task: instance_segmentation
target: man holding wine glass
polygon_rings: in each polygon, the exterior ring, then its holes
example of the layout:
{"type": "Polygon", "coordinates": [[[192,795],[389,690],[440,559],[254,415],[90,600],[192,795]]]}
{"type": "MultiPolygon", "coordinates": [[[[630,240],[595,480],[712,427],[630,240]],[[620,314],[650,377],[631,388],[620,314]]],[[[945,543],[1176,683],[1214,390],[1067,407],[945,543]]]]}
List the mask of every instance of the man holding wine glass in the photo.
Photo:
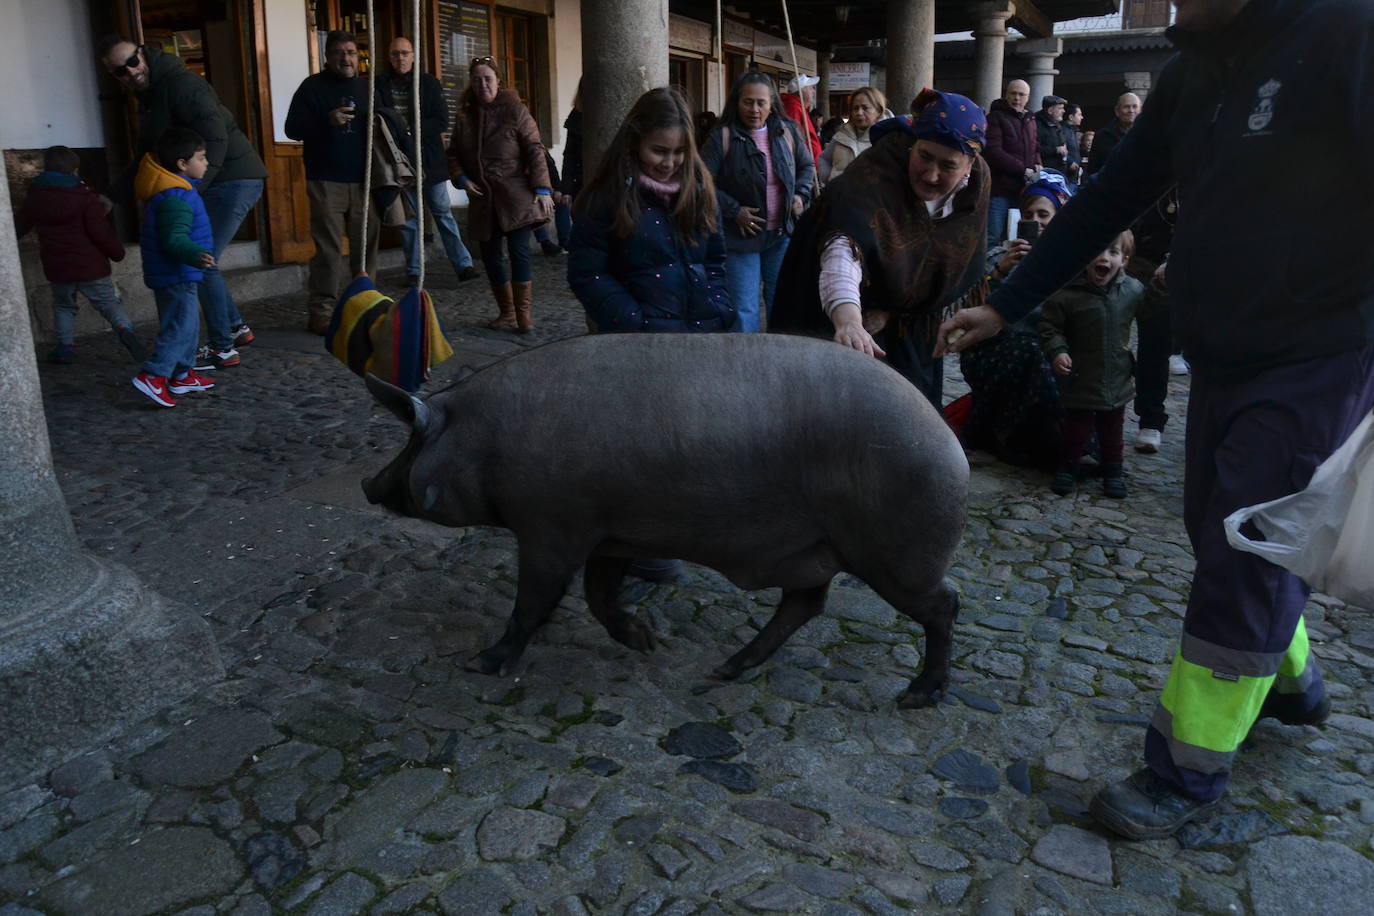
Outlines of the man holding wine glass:
{"type": "MultiPolygon", "coordinates": [[[[362,239],[363,185],[366,150],[366,118],[369,114],[367,82],[358,72],[358,47],[352,33],[331,30],[326,39],[324,70],[305,79],[293,95],[285,125],[286,136],[303,142],[308,197],[311,209],[311,236],[317,250],[309,265],[307,330],[324,335],[337,298],[349,278],[364,268],[362,239]],[[351,243],[347,269],[343,263],[342,242],[345,226],[351,243]]],[[[367,265],[375,267],[380,222],[375,210],[368,220],[367,265]]]]}

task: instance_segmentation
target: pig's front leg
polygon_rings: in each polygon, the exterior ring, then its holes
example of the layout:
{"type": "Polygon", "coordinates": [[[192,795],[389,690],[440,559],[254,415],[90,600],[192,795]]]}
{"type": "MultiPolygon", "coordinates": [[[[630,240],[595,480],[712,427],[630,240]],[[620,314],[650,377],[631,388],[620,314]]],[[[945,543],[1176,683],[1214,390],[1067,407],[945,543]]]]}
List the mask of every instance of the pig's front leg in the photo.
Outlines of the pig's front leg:
{"type": "Polygon", "coordinates": [[[579,562],[570,562],[557,553],[539,545],[532,546],[522,541],[519,547],[519,565],[517,593],[514,609],[506,630],[500,640],[471,659],[465,668],[484,674],[508,675],[520,658],[534,633],[548,618],[565,592],[579,562]]]}
{"type": "Polygon", "coordinates": [[[775,614],[765,627],[742,649],[715,670],[716,676],[726,680],[737,678],[743,671],[767,660],[800,627],[823,611],[829,582],[812,588],[785,590],[775,614]]]}
{"type": "Polygon", "coordinates": [[[636,651],[651,652],[657,647],[651,631],[644,622],[626,613],[620,603],[619,594],[630,560],[622,557],[593,556],[588,559],[584,571],[584,589],[590,613],[602,624],[613,639],[636,651]]]}

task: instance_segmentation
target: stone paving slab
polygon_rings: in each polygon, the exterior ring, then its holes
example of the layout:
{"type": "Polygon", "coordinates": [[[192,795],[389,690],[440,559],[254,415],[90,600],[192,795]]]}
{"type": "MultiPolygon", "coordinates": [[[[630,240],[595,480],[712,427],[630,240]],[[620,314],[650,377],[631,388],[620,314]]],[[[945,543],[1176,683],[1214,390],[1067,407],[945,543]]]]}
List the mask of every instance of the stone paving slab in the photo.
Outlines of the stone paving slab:
{"type": "MultiPolygon", "coordinates": [[[[590,617],[576,582],[510,679],[467,673],[462,663],[501,632],[515,594],[515,541],[502,529],[448,529],[378,513],[357,487],[403,445],[405,432],[301,326],[304,303],[285,296],[244,305],[259,338],[211,392],[163,412],[146,405],[127,383],[133,372],[107,334],[84,340],[76,366],[40,366],[56,471],[86,548],[132,567],[146,584],[213,625],[229,673],[226,680],[58,767],[38,783],[0,794],[0,916],[34,913],[375,913],[642,914],[971,912],[982,914],[1351,912],[1370,877],[1374,823],[1374,620],[1368,612],[1316,595],[1306,616],[1337,712],[1324,729],[1259,723],[1242,753],[1232,791],[1215,816],[1169,840],[1130,844],[1107,835],[1086,816],[1095,788],[1132,770],[1182,620],[1192,563],[1180,518],[1185,380],[1174,379],[1165,447],[1157,456],[1128,455],[1129,499],[1105,500],[1090,478],[1071,499],[1051,496],[1044,478],[973,453],[969,524],[952,574],[962,595],[949,698],[933,709],[899,712],[892,700],[921,665],[921,633],[850,576],[837,578],[828,614],[807,624],[770,663],[727,685],[709,673],[769,618],[778,591],[741,592],[712,571],[690,566],[677,584],[630,583],[625,601],[663,644],[651,657],[613,643],[590,617]]],[[[430,391],[472,367],[585,329],[561,276],[564,260],[536,257],[536,333],[523,338],[481,326],[496,311],[488,290],[440,276],[430,289],[459,356],[437,368],[430,391]]],[[[951,396],[965,390],[952,364],[946,367],[951,396]]]]}

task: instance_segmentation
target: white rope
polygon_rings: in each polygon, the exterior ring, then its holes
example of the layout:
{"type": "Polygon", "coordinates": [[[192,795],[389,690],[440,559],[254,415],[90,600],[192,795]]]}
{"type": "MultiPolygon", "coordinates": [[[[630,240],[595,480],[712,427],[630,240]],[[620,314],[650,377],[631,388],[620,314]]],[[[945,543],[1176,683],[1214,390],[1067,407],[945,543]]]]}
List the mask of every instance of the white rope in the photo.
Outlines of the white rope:
{"type": "Polygon", "coordinates": [[[727,95],[725,87],[726,75],[726,70],[723,52],[722,13],[723,0],[717,0],[715,11],[715,38],[714,49],[717,66],[717,83],[722,107],[727,95]]]}
{"type": "Polygon", "coordinates": [[[369,62],[366,136],[362,229],[360,242],[362,247],[360,258],[363,273],[368,273],[367,255],[369,250],[368,239],[368,224],[371,207],[371,186],[373,153],[375,138],[375,121],[374,112],[376,73],[376,49],[375,45],[376,33],[373,0],[367,0],[366,11],[369,34],[369,62]]]}
{"type": "Polygon", "coordinates": [[[414,0],[413,9],[414,22],[413,59],[413,78],[412,91],[415,159],[416,239],[419,251],[419,270],[415,288],[424,290],[425,264],[425,190],[423,168],[423,154],[421,124],[421,97],[422,47],[421,0],[414,0]]]}

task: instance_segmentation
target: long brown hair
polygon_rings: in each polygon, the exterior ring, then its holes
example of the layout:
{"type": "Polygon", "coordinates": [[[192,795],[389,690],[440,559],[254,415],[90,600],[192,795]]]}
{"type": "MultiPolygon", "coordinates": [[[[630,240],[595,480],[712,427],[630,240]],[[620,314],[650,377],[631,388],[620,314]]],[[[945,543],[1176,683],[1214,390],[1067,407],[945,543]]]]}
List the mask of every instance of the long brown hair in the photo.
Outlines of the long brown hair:
{"type": "Polygon", "coordinates": [[[670,212],[670,220],[675,233],[684,240],[695,242],[716,231],[717,204],[713,181],[698,152],[694,135],[694,120],[682,90],[672,87],[649,90],[638,99],[602,157],[594,177],[576,200],[575,211],[585,211],[592,207],[609,211],[611,232],[617,238],[629,238],[638,227],[642,202],[638,179],[641,170],[638,153],[640,144],[657,129],[681,130],[687,150],[681,171],[681,190],[670,212]]]}

